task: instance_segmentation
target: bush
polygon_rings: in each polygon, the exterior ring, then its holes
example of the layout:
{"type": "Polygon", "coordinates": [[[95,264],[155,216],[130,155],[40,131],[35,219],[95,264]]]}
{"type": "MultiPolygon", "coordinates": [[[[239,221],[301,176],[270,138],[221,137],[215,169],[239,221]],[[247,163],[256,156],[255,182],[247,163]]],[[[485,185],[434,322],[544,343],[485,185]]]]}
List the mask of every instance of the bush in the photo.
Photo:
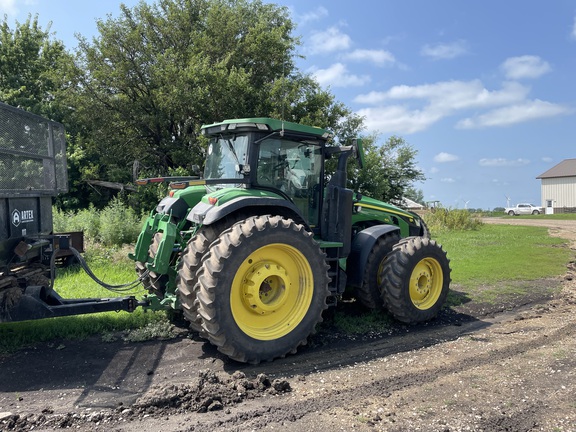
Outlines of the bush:
{"type": "Polygon", "coordinates": [[[448,209],[439,207],[430,211],[424,215],[424,221],[432,233],[436,233],[451,230],[476,230],[484,224],[483,223],[478,216],[465,209],[448,209]]]}
{"type": "Polygon", "coordinates": [[[120,246],[124,244],[135,242],[141,229],[141,221],[132,208],[125,206],[120,199],[114,198],[107,207],[100,212],[100,228],[98,238],[103,244],[109,246],[116,245],[120,246]]]}
{"type": "Polygon", "coordinates": [[[100,230],[100,216],[99,211],[95,209],[92,204],[88,209],[84,209],[77,212],[64,212],[54,207],[53,210],[53,226],[54,232],[83,231],[85,238],[93,241],[97,240],[98,234],[100,230]]]}
{"type": "Polygon", "coordinates": [[[133,209],[127,206],[118,198],[114,198],[102,211],[96,210],[92,204],[88,209],[84,209],[77,212],[65,212],[53,207],[53,220],[54,232],[83,231],[85,239],[92,242],[101,243],[106,246],[123,246],[121,245],[135,242],[141,229],[143,218],[139,217],[133,209]]]}

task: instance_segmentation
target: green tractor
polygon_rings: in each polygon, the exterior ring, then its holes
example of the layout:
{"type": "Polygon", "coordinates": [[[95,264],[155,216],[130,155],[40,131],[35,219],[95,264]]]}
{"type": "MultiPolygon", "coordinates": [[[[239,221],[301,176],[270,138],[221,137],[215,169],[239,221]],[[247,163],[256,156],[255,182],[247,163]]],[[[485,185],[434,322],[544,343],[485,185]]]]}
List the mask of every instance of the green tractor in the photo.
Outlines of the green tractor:
{"type": "MultiPolygon", "coordinates": [[[[132,258],[149,294],[147,300],[150,307],[181,310],[193,329],[233,360],[255,363],[285,356],[304,344],[322,318],[322,313],[349,289],[364,306],[384,309],[405,324],[426,321],[437,315],[448,293],[451,272],[446,254],[430,236],[424,222],[415,214],[364,196],[346,188],[348,157],[354,156],[362,169],[363,153],[361,139],[348,146],[326,145],[332,136],[324,129],[266,118],[232,119],[202,127],[202,134],[209,139],[203,179],[185,178],[173,179],[169,195],[160,202],[143,227],[132,258]],[[325,176],[325,160],[337,157],[337,169],[331,176],[325,176]]],[[[145,179],[142,184],[164,179],[145,179]]]]}

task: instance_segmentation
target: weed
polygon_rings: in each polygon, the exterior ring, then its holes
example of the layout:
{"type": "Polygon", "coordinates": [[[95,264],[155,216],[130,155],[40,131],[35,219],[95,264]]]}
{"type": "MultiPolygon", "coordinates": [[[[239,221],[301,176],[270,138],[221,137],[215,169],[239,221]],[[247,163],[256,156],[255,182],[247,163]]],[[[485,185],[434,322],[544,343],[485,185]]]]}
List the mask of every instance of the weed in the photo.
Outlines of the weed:
{"type": "Polygon", "coordinates": [[[146,324],[144,327],[130,330],[129,329],[123,339],[128,342],[141,342],[149,340],[160,339],[160,340],[171,339],[177,336],[178,332],[174,325],[173,325],[167,321],[159,321],[146,324]]]}
{"type": "Polygon", "coordinates": [[[83,231],[85,239],[93,243],[101,243],[107,246],[121,246],[124,244],[134,243],[137,238],[143,223],[143,218],[137,215],[135,211],[131,208],[122,203],[121,199],[115,198],[102,211],[96,210],[92,204],[88,209],[84,209],[77,212],[64,212],[54,207],[53,212],[54,232],[83,231]]]}
{"type": "Polygon", "coordinates": [[[483,224],[477,215],[472,213],[467,210],[449,209],[440,207],[435,209],[425,214],[424,219],[429,229],[434,235],[438,233],[450,230],[478,230],[483,224]]]}
{"type": "Polygon", "coordinates": [[[567,351],[563,349],[556,350],[558,351],[553,352],[553,357],[558,360],[560,360],[565,359],[569,357],[569,355],[567,351]]]}
{"type": "Polygon", "coordinates": [[[359,314],[350,313],[342,310],[339,310],[334,313],[333,324],[337,329],[346,334],[353,335],[365,335],[383,333],[390,330],[393,321],[389,315],[377,310],[375,311],[365,311],[359,314]]]}
{"type": "Polygon", "coordinates": [[[136,214],[133,209],[124,205],[120,199],[114,198],[107,207],[100,212],[100,225],[99,240],[105,245],[121,245],[134,242],[140,232],[142,225],[140,219],[136,214]]]}

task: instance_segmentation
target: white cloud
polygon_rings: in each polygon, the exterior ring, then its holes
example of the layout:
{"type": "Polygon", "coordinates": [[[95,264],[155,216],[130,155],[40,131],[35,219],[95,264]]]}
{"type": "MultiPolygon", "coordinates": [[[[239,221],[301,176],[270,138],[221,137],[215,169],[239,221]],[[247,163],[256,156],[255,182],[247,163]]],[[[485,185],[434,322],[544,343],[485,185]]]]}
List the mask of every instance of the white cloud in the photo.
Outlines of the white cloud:
{"type": "Polygon", "coordinates": [[[551,157],[542,157],[541,160],[546,163],[550,163],[553,162],[554,159],[551,157]]]}
{"type": "Polygon", "coordinates": [[[493,158],[491,159],[485,158],[479,160],[479,166],[498,167],[507,167],[522,166],[530,164],[530,160],[520,158],[518,159],[511,160],[504,158],[493,158]]]}
{"type": "Polygon", "coordinates": [[[314,32],[310,37],[308,47],[308,51],[312,54],[318,54],[329,53],[337,51],[344,51],[350,48],[352,41],[348,35],[342,32],[336,27],[331,27],[326,30],[321,32],[314,32]]]}
{"type": "Polygon", "coordinates": [[[452,116],[465,114],[467,110],[479,111],[474,117],[465,118],[457,122],[455,127],[461,129],[503,126],[549,117],[563,115],[572,112],[569,107],[540,100],[529,100],[530,87],[511,81],[504,82],[500,89],[488,90],[479,79],[471,81],[445,81],[414,86],[402,85],[394,86],[383,92],[374,91],[358,95],[353,101],[366,106],[358,111],[358,115],[365,116],[368,129],[391,133],[412,133],[424,130],[441,119],[452,116]]]}
{"type": "Polygon", "coordinates": [[[524,100],[529,92],[529,88],[513,82],[504,83],[502,90],[490,91],[485,88],[480,80],[471,81],[449,81],[413,86],[402,85],[393,87],[385,92],[372,92],[358,96],[353,100],[358,103],[373,104],[379,104],[391,100],[401,100],[420,99],[428,102],[430,108],[450,112],[461,109],[495,106],[516,102],[524,100]]]}
{"type": "Polygon", "coordinates": [[[317,69],[311,73],[321,86],[343,87],[360,86],[370,82],[370,77],[366,75],[361,76],[350,73],[345,65],[341,63],[336,63],[325,69],[317,69]]]}
{"type": "Polygon", "coordinates": [[[0,16],[3,16],[5,14],[9,16],[16,15],[17,15],[19,11],[16,5],[16,0],[0,0],[0,16]]]}
{"type": "Polygon", "coordinates": [[[452,178],[442,178],[440,181],[444,183],[455,183],[455,180],[452,178]]]}
{"type": "Polygon", "coordinates": [[[433,167],[430,169],[430,172],[431,174],[435,174],[439,172],[441,170],[437,169],[439,168],[433,167]]]}
{"type": "Polygon", "coordinates": [[[460,129],[469,129],[489,127],[504,126],[521,123],[527,121],[568,114],[572,112],[571,108],[565,106],[535,99],[534,100],[499,108],[473,118],[467,118],[458,122],[456,127],[460,129]]]}
{"type": "Polygon", "coordinates": [[[574,21],[571,31],[571,37],[574,39],[576,39],[576,18],[575,16],[574,21]]]}
{"type": "Polygon", "coordinates": [[[459,56],[466,54],[468,51],[468,45],[465,40],[460,40],[455,42],[449,43],[440,43],[432,45],[426,44],[421,50],[421,54],[424,56],[429,57],[435,60],[452,59],[459,56]]]}
{"type": "Polygon", "coordinates": [[[508,58],[502,63],[501,68],[504,72],[507,78],[510,79],[537,78],[551,71],[551,67],[548,62],[544,61],[539,56],[527,55],[508,58]]]}
{"type": "Polygon", "coordinates": [[[292,14],[297,16],[296,20],[300,25],[304,25],[310,22],[317,21],[329,15],[328,11],[324,6],[319,6],[314,9],[302,14],[292,14]]]}
{"type": "Polygon", "coordinates": [[[438,154],[432,159],[436,162],[439,163],[453,162],[459,160],[459,157],[450,153],[442,152],[438,154]]]}
{"type": "Polygon", "coordinates": [[[378,50],[358,49],[344,55],[344,59],[357,61],[364,62],[364,61],[373,63],[379,66],[383,66],[389,64],[394,64],[396,61],[394,57],[390,52],[383,50],[378,50]]]}
{"type": "Polygon", "coordinates": [[[373,131],[401,133],[415,133],[424,130],[431,125],[438,121],[440,118],[437,114],[429,110],[411,110],[405,107],[398,105],[393,106],[389,106],[368,108],[360,109],[357,113],[365,119],[365,124],[368,130],[373,131]]]}

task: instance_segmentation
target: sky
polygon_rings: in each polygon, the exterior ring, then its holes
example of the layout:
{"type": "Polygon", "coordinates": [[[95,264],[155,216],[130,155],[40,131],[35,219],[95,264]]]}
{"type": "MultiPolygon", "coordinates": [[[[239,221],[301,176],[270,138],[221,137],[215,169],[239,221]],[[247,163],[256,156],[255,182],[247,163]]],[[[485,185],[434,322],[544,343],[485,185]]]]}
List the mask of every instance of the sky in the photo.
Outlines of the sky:
{"type": "MultiPolygon", "coordinates": [[[[538,0],[486,0],[480,1],[430,0],[277,0],[271,2],[287,7],[297,26],[295,32],[302,40],[297,52],[304,57],[296,62],[300,70],[311,74],[341,102],[365,119],[366,133],[377,133],[381,143],[393,135],[401,137],[417,151],[417,164],[427,179],[414,185],[423,192],[425,201],[440,201],[445,207],[491,209],[521,202],[543,205],[538,176],[565,159],[576,158],[576,3],[571,0],[542,1],[538,0]]],[[[51,32],[72,51],[77,45],[76,34],[89,38],[97,37],[96,20],[119,15],[120,0],[0,0],[0,16],[7,15],[9,24],[25,21],[29,14],[37,15],[44,30],[51,21],[51,32]]],[[[132,8],[138,1],[124,0],[124,4],[132,8]]]]}

